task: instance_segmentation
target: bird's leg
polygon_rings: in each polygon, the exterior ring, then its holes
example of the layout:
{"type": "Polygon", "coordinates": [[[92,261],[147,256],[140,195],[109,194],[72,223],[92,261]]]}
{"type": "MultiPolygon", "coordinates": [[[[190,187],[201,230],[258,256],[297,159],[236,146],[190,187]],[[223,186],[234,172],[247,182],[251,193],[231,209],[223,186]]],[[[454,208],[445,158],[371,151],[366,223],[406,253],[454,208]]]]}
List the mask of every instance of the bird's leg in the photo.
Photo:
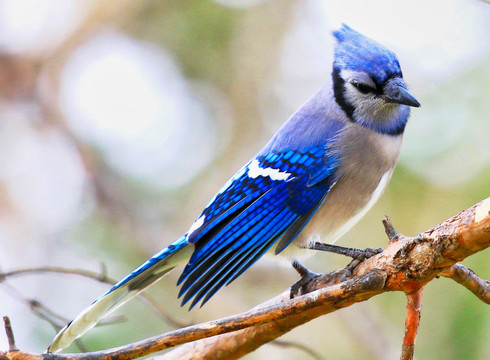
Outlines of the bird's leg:
{"type": "Polygon", "coordinates": [[[308,249],[324,251],[330,252],[347,256],[352,258],[352,261],[345,267],[344,271],[343,280],[347,278],[352,276],[352,272],[358,264],[367,259],[373,256],[382,252],[384,250],[381,248],[372,248],[360,249],[344,247],[316,241],[308,245],[308,249]]]}
{"type": "Polygon", "coordinates": [[[344,247],[336,245],[328,244],[316,241],[308,245],[307,249],[325,251],[343,255],[362,261],[379,253],[384,250],[381,248],[371,248],[361,249],[344,247]]]}
{"type": "Polygon", "coordinates": [[[290,293],[290,299],[294,298],[296,295],[300,295],[299,292],[302,287],[310,281],[317,277],[321,275],[321,274],[313,272],[308,269],[296,260],[294,260],[292,264],[293,268],[298,272],[301,277],[301,279],[291,286],[290,293]]]}

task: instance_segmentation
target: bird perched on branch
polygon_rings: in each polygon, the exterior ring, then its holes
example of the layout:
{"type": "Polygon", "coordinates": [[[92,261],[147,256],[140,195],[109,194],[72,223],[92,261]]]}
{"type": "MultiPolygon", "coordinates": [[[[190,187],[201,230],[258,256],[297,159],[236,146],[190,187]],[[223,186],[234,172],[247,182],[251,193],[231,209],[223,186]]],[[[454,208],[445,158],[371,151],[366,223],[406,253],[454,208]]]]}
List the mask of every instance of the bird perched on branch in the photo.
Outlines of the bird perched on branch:
{"type": "Polygon", "coordinates": [[[191,308],[201,301],[203,305],[223,286],[231,283],[268,251],[272,250],[275,254],[287,254],[297,269],[301,266],[294,258],[294,250],[300,248],[332,251],[342,253],[344,248],[323,243],[332,243],[356,223],[378,199],[388,183],[398,158],[403,134],[410,112],[409,107],[420,107],[419,102],[408,92],[396,55],[380,44],[344,25],[333,34],[337,41],[331,77],[322,88],[291,116],[260,152],[227,182],[205,208],[186,234],[152,257],[96,300],[58,333],[47,351],[55,352],[65,348],[91,328],[103,317],[155,282],[178,265],[185,264],[184,269],[178,281],[183,305],[191,301],[191,308]]]}

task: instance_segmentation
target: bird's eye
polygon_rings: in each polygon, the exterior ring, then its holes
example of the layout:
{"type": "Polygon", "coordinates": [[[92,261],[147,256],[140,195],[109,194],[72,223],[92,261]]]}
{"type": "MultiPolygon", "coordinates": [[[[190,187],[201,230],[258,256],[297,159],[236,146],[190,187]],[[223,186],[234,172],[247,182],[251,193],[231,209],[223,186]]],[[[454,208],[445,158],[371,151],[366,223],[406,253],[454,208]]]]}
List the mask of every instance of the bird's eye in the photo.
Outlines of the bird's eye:
{"type": "Polygon", "coordinates": [[[361,83],[360,83],[356,81],[352,81],[351,83],[357,90],[363,94],[366,94],[374,91],[374,89],[368,85],[361,83]]]}

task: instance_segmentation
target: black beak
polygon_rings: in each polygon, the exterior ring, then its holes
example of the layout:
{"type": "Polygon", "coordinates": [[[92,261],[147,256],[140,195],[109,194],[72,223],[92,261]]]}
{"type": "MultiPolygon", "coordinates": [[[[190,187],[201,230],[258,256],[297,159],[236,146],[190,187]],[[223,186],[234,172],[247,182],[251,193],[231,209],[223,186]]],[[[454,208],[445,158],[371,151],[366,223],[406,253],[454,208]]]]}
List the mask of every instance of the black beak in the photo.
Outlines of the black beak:
{"type": "Polygon", "coordinates": [[[420,107],[421,105],[415,98],[415,97],[411,95],[405,87],[404,81],[389,81],[384,87],[384,93],[383,97],[386,102],[402,104],[414,107],[420,107]]]}

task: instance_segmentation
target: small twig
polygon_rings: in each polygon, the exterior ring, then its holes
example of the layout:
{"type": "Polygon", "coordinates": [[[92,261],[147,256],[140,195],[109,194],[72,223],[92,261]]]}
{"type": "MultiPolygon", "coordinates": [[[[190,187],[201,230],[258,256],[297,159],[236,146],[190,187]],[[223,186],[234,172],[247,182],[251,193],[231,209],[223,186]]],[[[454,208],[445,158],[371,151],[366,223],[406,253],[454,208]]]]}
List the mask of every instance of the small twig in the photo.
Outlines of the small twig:
{"type": "Polygon", "coordinates": [[[56,332],[60,330],[67,322],[68,320],[64,318],[50,309],[48,308],[39,301],[35,299],[24,299],[24,302],[26,302],[33,313],[37,315],[40,318],[46,321],[54,328],[56,332]]]}
{"type": "MultiPolygon", "coordinates": [[[[48,322],[55,330],[55,331],[59,331],[62,327],[68,323],[69,319],[63,317],[47,307],[38,300],[24,297],[20,292],[13,287],[6,283],[2,283],[3,287],[9,291],[7,293],[18,301],[27,305],[32,312],[42,319],[48,322]]],[[[126,320],[123,316],[114,316],[112,317],[104,319],[98,323],[98,326],[108,325],[126,320]]]]}
{"type": "Polygon", "coordinates": [[[385,217],[382,221],[382,222],[384,226],[385,232],[387,235],[390,243],[396,240],[397,239],[399,234],[398,234],[393,225],[391,222],[391,221],[387,215],[385,215],[385,217]]]}
{"type": "Polygon", "coordinates": [[[395,359],[399,356],[400,350],[399,342],[396,344],[391,341],[389,335],[394,329],[391,325],[386,322],[382,323],[378,321],[382,317],[377,308],[372,306],[366,305],[360,307],[352,307],[347,311],[343,311],[338,314],[344,326],[348,328],[348,331],[352,338],[356,340],[356,345],[362,347],[361,351],[364,359],[389,360],[395,359]]]}
{"type": "Polygon", "coordinates": [[[83,342],[81,339],[76,339],[74,342],[74,343],[78,348],[81,352],[89,352],[90,350],[83,342]]]}
{"type": "Polygon", "coordinates": [[[143,293],[138,294],[142,299],[144,301],[158,314],[163,318],[166,323],[176,328],[180,328],[190,326],[194,324],[191,322],[186,322],[179,320],[178,320],[171,316],[166,313],[165,312],[159,302],[158,302],[151,297],[143,293]]]}
{"type": "Polygon", "coordinates": [[[277,347],[295,348],[304,352],[310,355],[313,359],[318,360],[324,360],[324,357],[317,352],[310,348],[305,345],[297,343],[281,340],[275,340],[270,343],[272,345],[279,346],[277,347]]]}
{"type": "Polygon", "coordinates": [[[407,312],[405,326],[405,333],[403,341],[401,357],[399,358],[402,360],[413,360],[415,342],[421,314],[422,287],[413,293],[407,295],[407,312]]]}
{"type": "MultiPolygon", "coordinates": [[[[26,301],[29,305],[30,309],[40,318],[46,321],[54,328],[55,332],[58,332],[69,321],[62,317],[47,307],[37,300],[33,299],[26,299],[26,301]]],[[[97,324],[97,326],[111,325],[117,323],[125,321],[125,316],[112,316],[112,317],[103,319],[102,321],[97,324]]],[[[83,352],[87,352],[91,350],[78,338],[75,342],[76,346],[83,352]]]]}
{"type": "MultiPolygon", "coordinates": [[[[21,269],[3,273],[0,273],[0,282],[4,281],[8,278],[18,276],[45,273],[51,273],[64,274],[79,275],[91,279],[93,279],[105,284],[114,285],[117,281],[107,275],[105,264],[101,263],[101,268],[100,273],[82,269],[76,269],[53,266],[47,266],[21,269]]],[[[140,293],[139,296],[158,314],[162,317],[165,322],[177,328],[185,327],[192,324],[178,320],[167,314],[159,304],[155,300],[145,293],[140,293]]],[[[51,321],[52,319],[47,318],[40,313],[36,312],[40,317],[49,322],[54,328],[58,327],[57,331],[69,321],[51,311],[50,314],[57,318],[62,319],[62,326],[57,322],[51,321]]]]}
{"type": "Polygon", "coordinates": [[[53,266],[47,266],[21,269],[3,273],[0,273],[0,281],[2,281],[9,277],[24,275],[46,273],[70,274],[77,275],[90,278],[106,284],[113,285],[116,281],[106,275],[105,268],[102,264],[101,272],[99,273],[82,269],[76,269],[53,266]]]}
{"type": "MultiPolygon", "coordinates": [[[[25,298],[18,290],[6,283],[1,284],[6,288],[11,296],[20,302],[26,304],[33,313],[41,319],[49,323],[57,333],[69,320],[56,313],[40,302],[40,300],[25,298]]],[[[125,321],[125,316],[112,316],[112,317],[104,319],[96,325],[98,326],[109,325],[120,322],[125,321]]],[[[75,343],[82,352],[88,352],[89,350],[79,338],[75,343]]],[[[26,272],[21,270],[22,274],[26,272]]],[[[2,276],[0,273],[0,280],[2,276]]],[[[0,360],[3,360],[0,356],[0,360]]]]}
{"type": "Polygon", "coordinates": [[[487,280],[481,278],[477,275],[470,269],[459,263],[442,271],[439,275],[449,278],[457,282],[465,287],[487,304],[490,304],[490,282],[487,280]]]}
{"type": "Polygon", "coordinates": [[[34,299],[30,299],[23,296],[22,293],[7,283],[3,283],[2,285],[7,291],[5,292],[18,301],[27,305],[31,311],[44,320],[48,321],[49,325],[50,323],[57,332],[68,320],[50,310],[39,301],[34,299]]]}
{"type": "Polygon", "coordinates": [[[9,350],[10,352],[14,351],[18,351],[18,348],[16,347],[15,340],[12,328],[9,317],[7,316],[3,316],[4,325],[9,346],[9,350]]]}

